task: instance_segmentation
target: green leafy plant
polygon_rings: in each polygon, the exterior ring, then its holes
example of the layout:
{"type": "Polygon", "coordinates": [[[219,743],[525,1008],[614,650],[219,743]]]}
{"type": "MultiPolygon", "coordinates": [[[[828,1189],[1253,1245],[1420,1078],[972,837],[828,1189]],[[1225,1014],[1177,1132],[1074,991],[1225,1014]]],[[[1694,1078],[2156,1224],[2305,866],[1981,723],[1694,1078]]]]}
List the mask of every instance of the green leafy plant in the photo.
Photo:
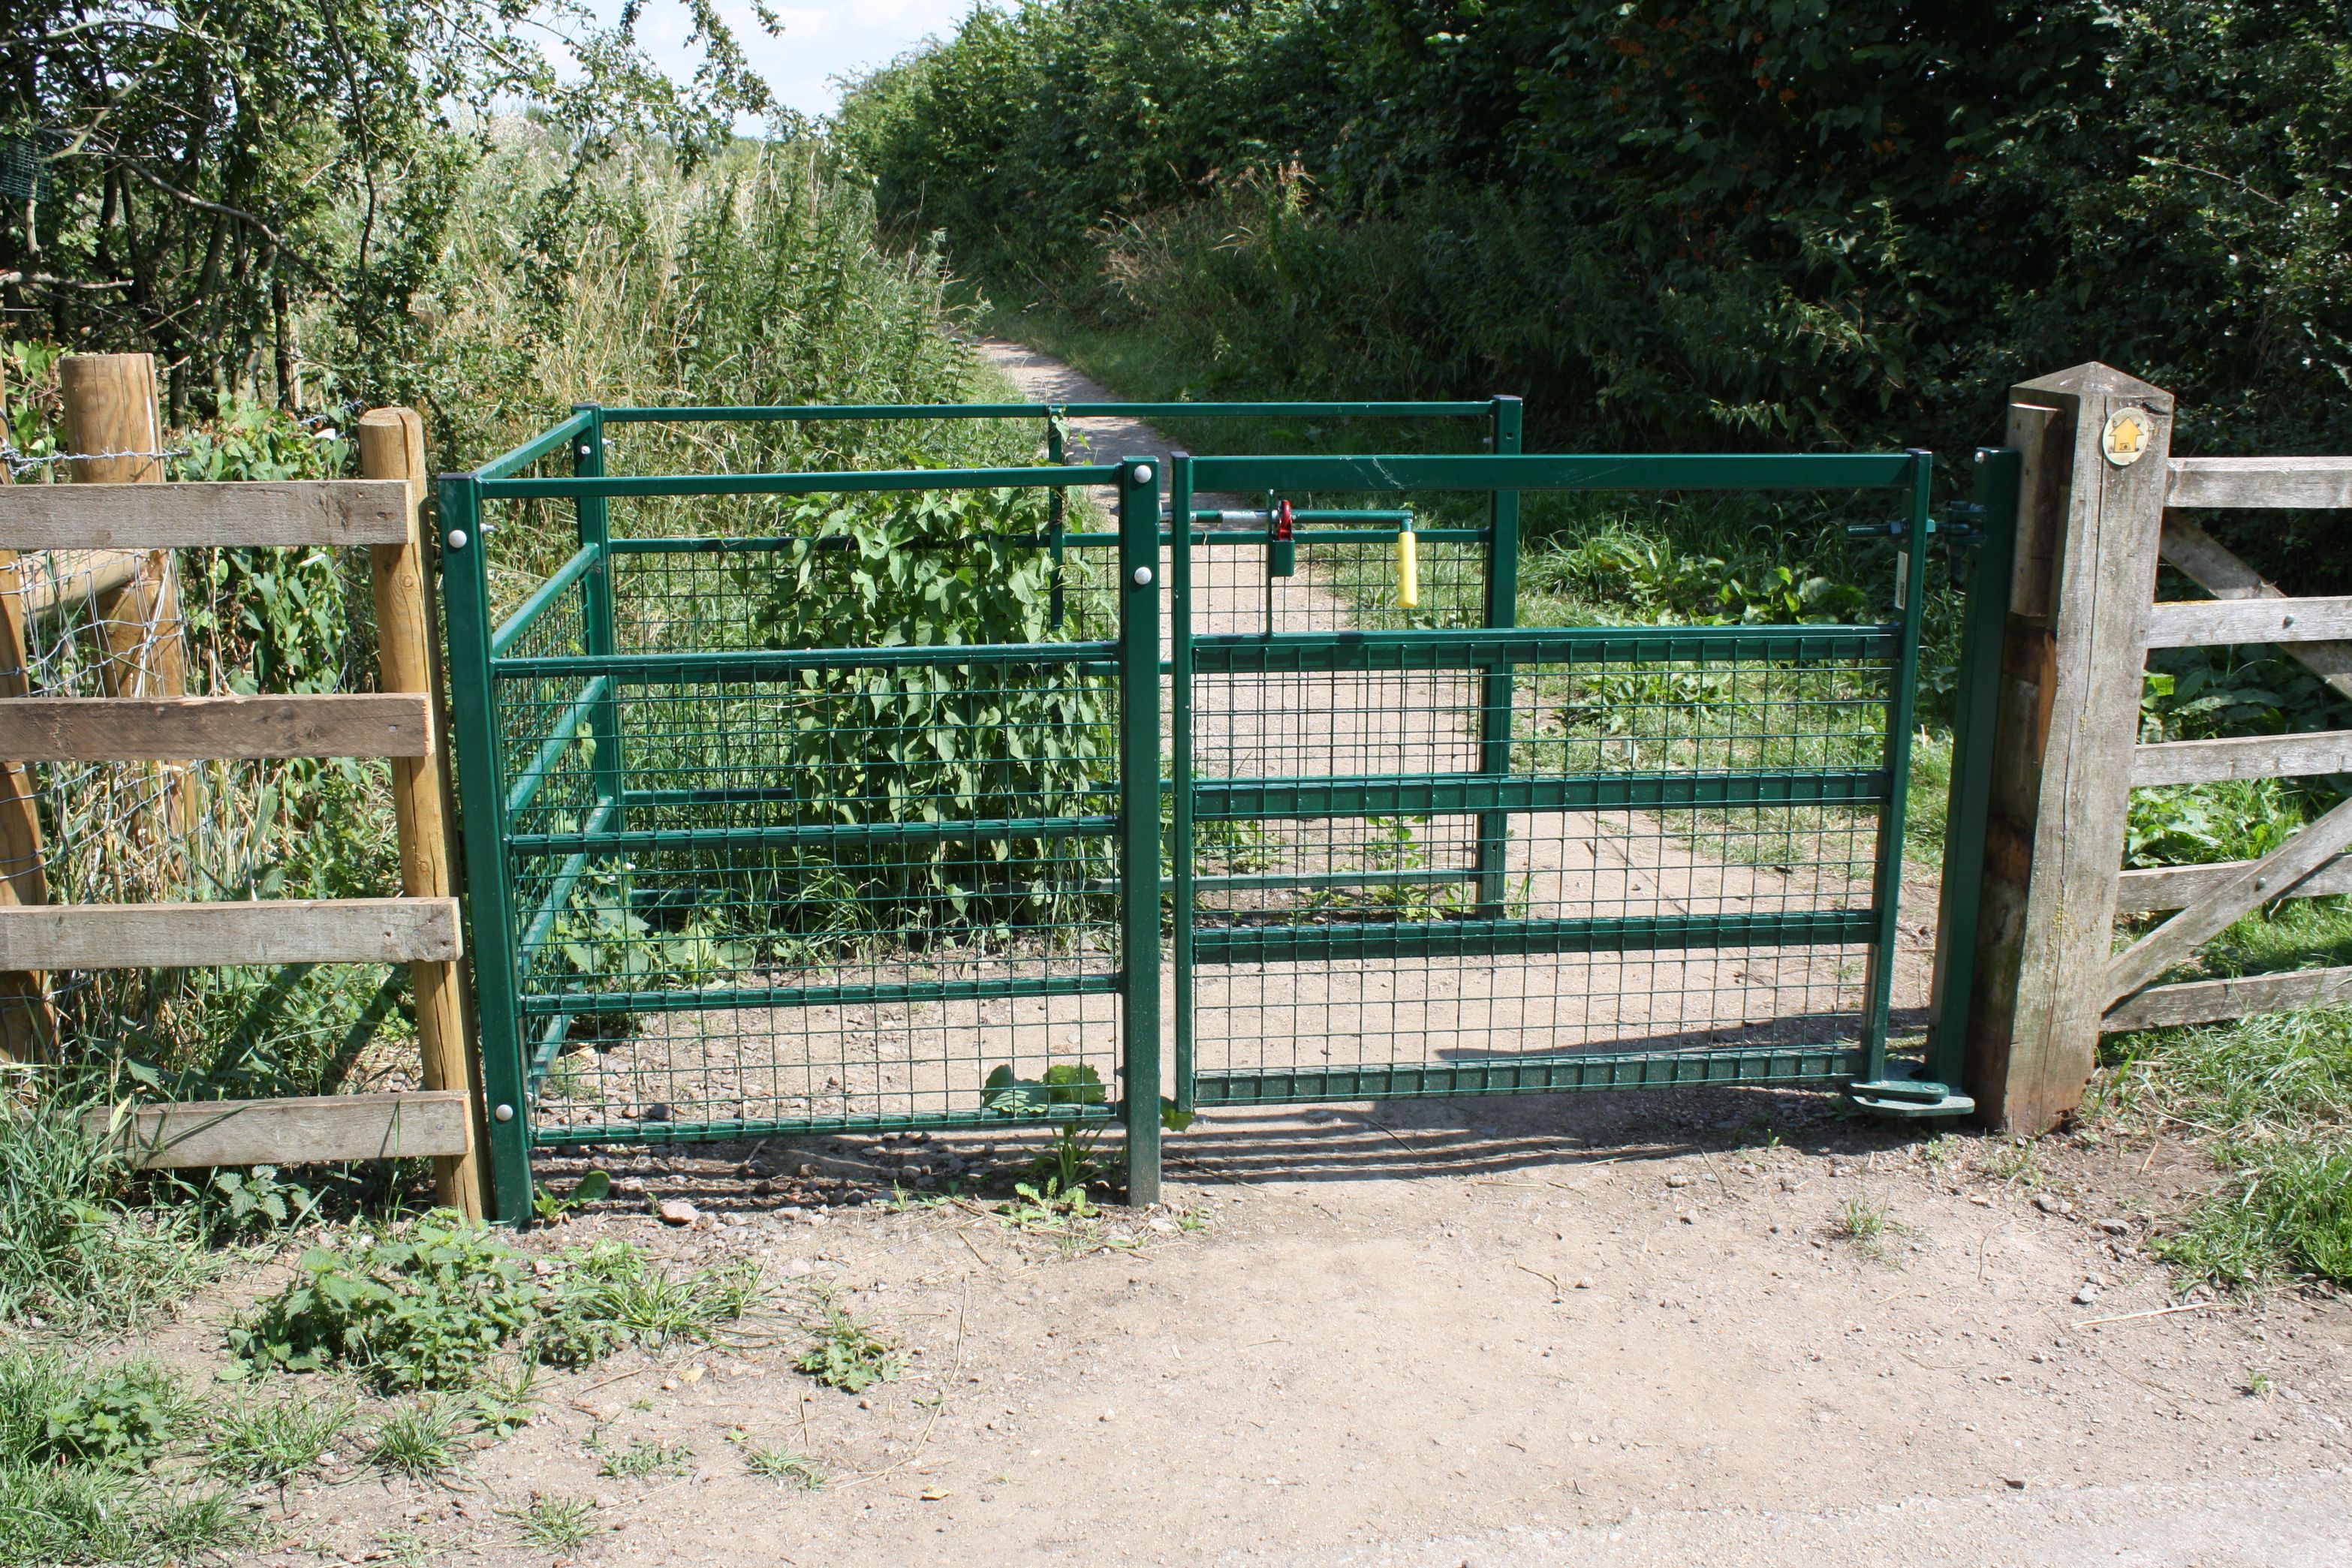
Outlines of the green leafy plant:
{"type": "Polygon", "coordinates": [[[758,1264],[748,1261],[702,1270],[673,1270],[626,1241],[607,1239],[562,1254],[554,1284],[531,1343],[533,1353],[555,1365],[583,1365],[630,1343],[656,1348],[677,1342],[714,1343],[729,1337],[740,1338],[742,1322],[762,1297],[765,1289],[758,1264]]]}
{"type": "Polygon", "coordinates": [[[794,1362],[795,1368],[824,1385],[855,1395],[880,1382],[895,1381],[905,1370],[905,1357],[898,1345],[879,1334],[867,1321],[852,1315],[831,1291],[821,1291],[815,1298],[816,1316],[807,1326],[814,1341],[794,1362]]]}
{"type": "Polygon", "coordinates": [[[1046,1115],[1058,1105],[1107,1103],[1108,1092],[1097,1069],[1087,1063],[1057,1063],[1047,1067],[1039,1080],[1019,1080],[1013,1066],[1004,1063],[992,1070],[984,1080],[982,1103],[987,1110],[1005,1115],[1046,1115]]]}
{"type": "Polygon", "coordinates": [[[249,1364],[310,1372],[337,1363],[356,1367],[383,1389],[425,1389],[458,1387],[478,1378],[496,1355],[536,1322],[542,1291],[524,1260],[487,1227],[467,1223],[451,1211],[436,1211],[395,1230],[370,1236],[347,1251],[318,1247],[303,1254],[296,1279],[228,1334],[232,1352],[249,1364]]]}
{"type": "Polygon", "coordinates": [[[142,1468],[161,1453],[187,1410],[185,1396],[170,1373],[151,1364],[131,1364],[84,1383],[44,1411],[45,1451],[63,1462],[125,1464],[142,1468]]]}
{"type": "Polygon", "coordinates": [[[598,1168],[583,1175],[569,1193],[560,1195],[543,1185],[534,1186],[532,1198],[534,1214],[543,1221],[559,1223],[581,1208],[604,1199],[612,1190],[612,1177],[598,1168]]]}
{"type": "Polygon", "coordinates": [[[274,1166],[255,1166],[246,1171],[226,1170],[215,1172],[209,1186],[221,1203],[222,1225],[233,1235],[283,1228],[300,1223],[316,1210],[317,1200],[307,1187],[299,1184],[280,1180],[274,1166]]]}

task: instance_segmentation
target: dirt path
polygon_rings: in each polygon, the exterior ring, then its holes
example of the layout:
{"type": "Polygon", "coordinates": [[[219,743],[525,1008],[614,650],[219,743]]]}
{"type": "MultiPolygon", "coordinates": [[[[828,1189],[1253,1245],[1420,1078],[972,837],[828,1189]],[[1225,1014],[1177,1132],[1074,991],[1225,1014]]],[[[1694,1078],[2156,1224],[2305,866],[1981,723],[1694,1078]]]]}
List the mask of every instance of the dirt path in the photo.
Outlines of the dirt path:
{"type": "MultiPolygon", "coordinates": [[[[930,1196],[950,1182],[1002,1182],[1034,1138],[965,1136],[813,1139],[603,1156],[622,1194],[533,1248],[625,1234],[687,1262],[754,1257],[782,1281],[824,1281],[913,1354],[908,1375],[856,1397],[818,1387],[790,1366],[801,1336],[728,1354],[689,1351],[545,1380],[541,1418],[477,1460],[453,1489],[382,1482],[362,1469],[286,1498],[265,1560],[720,1564],[1276,1563],[1319,1568],[1594,1568],[1684,1563],[1976,1568],[1985,1564],[2337,1565],[2352,1555],[2352,1310],[2330,1296],[2177,1302],[2146,1246],[2150,1223],[2211,1175],[2203,1156],[2173,1145],[2065,1137],[2027,1147],[1849,1121],[1822,1094],[1754,1090],[1365,1103],[1288,1113],[1213,1112],[1169,1142],[1169,1204],[1057,1228],[930,1196]],[[598,1538],[574,1553],[520,1549],[512,1513],[536,1494],[595,1500],[598,1538]],[[677,1472],[628,1481],[598,1475],[601,1458],[642,1441],[691,1451],[677,1472]],[[833,1478],[814,1492],[749,1473],[754,1446],[808,1454],[833,1478]],[[642,1209],[671,1196],[702,1206],[702,1226],[666,1229],[642,1209]]],[[[1033,355],[1007,365],[1032,391],[1092,395],[1033,355]]],[[[189,1323],[175,1346],[194,1362],[219,1343],[212,1322],[189,1323]]],[[[1160,450],[1133,430],[1113,434],[1120,456],[1160,450]]],[[[558,1186],[587,1160],[546,1165],[558,1186]]]]}

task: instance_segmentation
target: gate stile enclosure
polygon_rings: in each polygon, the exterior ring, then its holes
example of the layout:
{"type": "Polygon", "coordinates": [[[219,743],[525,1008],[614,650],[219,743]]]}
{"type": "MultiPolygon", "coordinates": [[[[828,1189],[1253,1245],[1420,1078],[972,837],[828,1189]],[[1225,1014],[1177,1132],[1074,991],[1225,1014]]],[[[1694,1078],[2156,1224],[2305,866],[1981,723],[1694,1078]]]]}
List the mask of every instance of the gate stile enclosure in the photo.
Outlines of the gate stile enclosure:
{"type": "MultiPolygon", "coordinates": [[[[1124,1122],[1130,1202],[1157,1199],[1163,1096],[1176,1107],[1695,1083],[1827,1083],[1898,1113],[1957,1113],[1960,1029],[1937,1016],[1927,1061],[1889,1065],[1890,1003],[1932,470],[1928,455],[1520,456],[1518,402],[580,410],[484,469],[439,481],[455,710],[498,1213],[530,1214],[532,1150],[829,1132],[1124,1122]],[[1886,491],[1905,559],[1884,624],[1517,627],[1519,493],[1538,489],[1886,491]],[[628,423],[1042,418],[1048,465],[856,473],[608,475],[606,430],[628,423]],[[1420,457],[1129,457],[1117,464],[1062,464],[1066,417],[1475,418],[1488,453],[1420,457]],[[948,594],[979,584],[1007,601],[997,642],[933,643],[895,633],[818,647],[825,606],[923,556],[948,594]],[[572,507],[579,549],[495,626],[485,536],[519,502],[572,507]],[[833,497],[840,509],[754,534],[707,531],[701,512],[792,507],[795,497],[833,497]],[[1387,592],[1391,548],[1449,494],[1438,526],[1418,528],[1423,605],[1387,592]],[[1071,527],[1070,490],[1108,489],[1116,528],[1071,527]],[[834,518],[895,506],[901,534],[886,549],[834,518]],[[1161,974],[1171,963],[1171,1061],[1162,1069],[1161,974]],[[663,532],[614,524],[667,504],[663,532]]],[[[2007,571],[1978,573],[1965,651],[1953,842],[1982,841],[1982,743],[1966,695],[1997,650],[2007,571]]],[[[1944,898],[1972,896],[1976,854],[1949,861],[1944,898]]],[[[2011,508],[1976,508],[1990,538],[2011,508]]]]}

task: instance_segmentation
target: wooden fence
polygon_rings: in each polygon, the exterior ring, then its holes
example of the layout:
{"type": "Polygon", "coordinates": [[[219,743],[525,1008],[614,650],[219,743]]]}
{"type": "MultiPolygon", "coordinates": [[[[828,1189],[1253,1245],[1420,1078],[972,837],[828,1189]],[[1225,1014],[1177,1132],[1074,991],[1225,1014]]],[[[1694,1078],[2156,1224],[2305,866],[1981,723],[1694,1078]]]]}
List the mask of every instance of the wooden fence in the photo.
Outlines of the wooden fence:
{"type": "Polygon", "coordinates": [[[2352,773],[2352,730],[2140,744],[2146,654],[2156,648],[2275,643],[2339,692],[2352,697],[2352,598],[2289,598],[2180,513],[2212,508],[2352,508],[2352,457],[2170,457],[2173,396],[2105,365],[2089,364],[2012,389],[2006,442],[2024,455],[2017,554],[1997,723],[1992,806],[1969,1031],[1968,1088],[1994,1124],[2040,1133],[2079,1105],[2102,1034],[2314,1006],[2352,998],[2352,967],[2166,984],[2160,978],[2249,912],[2283,899],[2352,892],[2352,801],[2337,807],[2261,859],[2160,869],[2122,870],[2130,790],[2157,785],[2352,773]],[[2156,601],[2160,560],[2213,596],[2210,601],[2156,601]],[[2116,916],[2173,913],[2119,950],[2113,936],[2116,916]]]}
{"type": "MultiPolygon", "coordinates": [[[[142,1105],[123,1120],[137,1160],[159,1167],[434,1155],[440,1199],[475,1216],[481,1212],[473,1073],[461,1002],[460,937],[428,570],[418,523],[425,480],[421,423],[411,410],[370,412],[358,423],[363,479],[288,483],[88,483],[0,486],[0,568],[48,552],[107,552],[86,559],[121,561],[123,590],[168,582],[168,551],[203,547],[344,547],[369,549],[380,651],[378,693],[242,696],[181,695],[184,676],[93,698],[24,695],[22,625],[16,625],[17,681],[0,702],[0,830],[13,868],[0,894],[0,994],[38,1018],[49,973],[109,968],[338,963],[410,965],[416,996],[421,1092],[142,1105]],[[182,768],[195,758],[390,758],[404,883],[399,896],[341,900],[51,904],[42,874],[38,823],[25,765],[58,761],[136,761],[182,768]]],[[[5,1042],[16,1055],[44,1049],[38,1024],[5,1042]]],[[[154,451],[151,371],[147,393],[145,457],[154,451]]],[[[161,481],[160,465],[147,460],[144,472],[110,478],[161,481]]],[[[114,451],[116,444],[100,434],[87,450],[114,451]]]]}

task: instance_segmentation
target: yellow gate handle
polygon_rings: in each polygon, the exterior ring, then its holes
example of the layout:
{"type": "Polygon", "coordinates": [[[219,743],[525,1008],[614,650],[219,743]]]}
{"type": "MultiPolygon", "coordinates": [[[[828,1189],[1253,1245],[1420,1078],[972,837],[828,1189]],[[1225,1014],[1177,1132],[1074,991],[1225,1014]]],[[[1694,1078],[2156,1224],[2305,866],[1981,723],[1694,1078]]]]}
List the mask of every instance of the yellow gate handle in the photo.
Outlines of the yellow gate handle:
{"type": "Polygon", "coordinates": [[[1418,595],[1417,548],[1415,533],[1409,523],[1399,530],[1396,548],[1400,605],[1406,610],[1417,608],[1418,595]]]}

